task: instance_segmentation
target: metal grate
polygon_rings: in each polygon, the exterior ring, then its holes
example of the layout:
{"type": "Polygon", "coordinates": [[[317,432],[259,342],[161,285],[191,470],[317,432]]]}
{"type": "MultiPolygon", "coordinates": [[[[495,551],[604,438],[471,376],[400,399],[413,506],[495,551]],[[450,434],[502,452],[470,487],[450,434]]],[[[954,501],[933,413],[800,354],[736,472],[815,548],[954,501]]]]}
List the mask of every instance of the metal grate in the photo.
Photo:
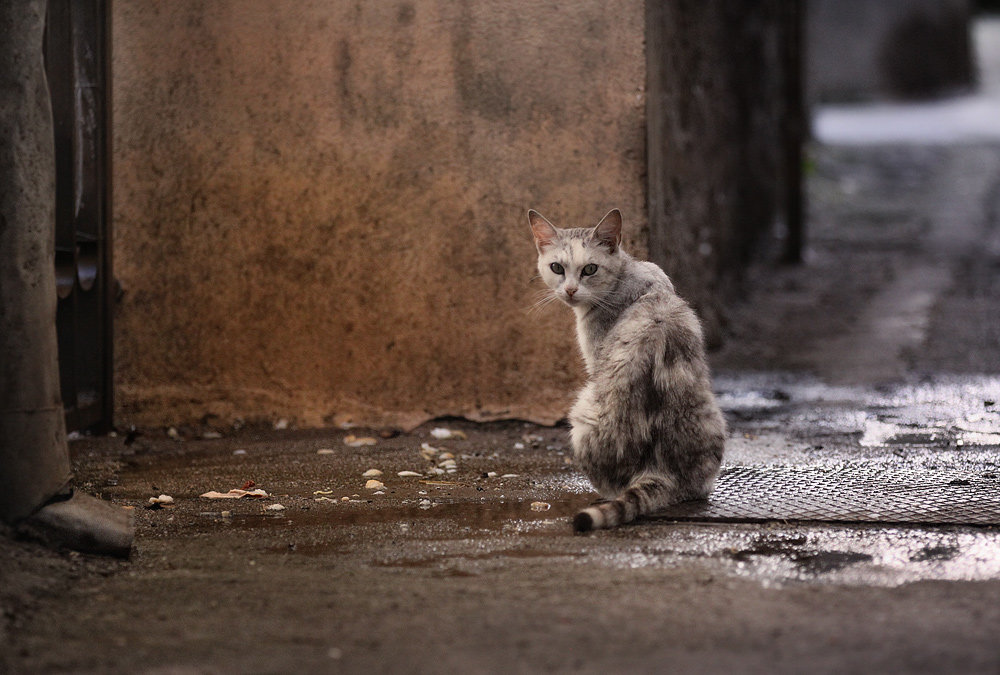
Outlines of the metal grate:
{"type": "Polygon", "coordinates": [[[680,504],[658,514],[658,518],[681,520],[704,520],[733,522],[800,521],[932,524],[1000,525],[1000,481],[993,471],[969,471],[890,467],[868,464],[851,464],[832,467],[744,466],[723,468],[710,500],[680,504]]]}

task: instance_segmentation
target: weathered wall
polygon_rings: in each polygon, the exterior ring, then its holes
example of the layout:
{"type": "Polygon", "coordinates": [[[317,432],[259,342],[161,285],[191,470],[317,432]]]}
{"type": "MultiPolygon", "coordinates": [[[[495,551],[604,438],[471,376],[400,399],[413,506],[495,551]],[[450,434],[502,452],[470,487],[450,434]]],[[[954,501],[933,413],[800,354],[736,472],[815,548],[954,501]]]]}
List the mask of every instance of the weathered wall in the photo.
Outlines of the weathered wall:
{"type": "Polygon", "coordinates": [[[569,312],[554,308],[532,317],[534,252],[523,212],[533,206],[562,226],[595,223],[610,207],[620,206],[628,217],[632,251],[646,253],[643,3],[617,2],[612,16],[602,0],[550,3],[432,0],[368,3],[303,0],[162,0],[114,3],[114,201],[116,275],[125,291],[116,313],[116,379],[119,423],[162,424],[203,417],[292,418],[305,425],[355,420],[406,425],[441,414],[554,420],[562,416],[580,369],[569,312]]]}
{"type": "Polygon", "coordinates": [[[666,2],[647,0],[648,130],[650,257],[667,269],[680,293],[699,310],[710,343],[717,344],[724,333],[724,303],[757,245],[782,215],[784,162],[782,151],[787,69],[782,47],[791,26],[785,0],[673,0],[666,2]]]}
{"type": "Polygon", "coordinates": [[[969,26],[972,2],[967,0],[808,0],[808,76],[810,99],[820,101],[848,101],[888,97],[923,98],[954,92],[972,86],[974,70],[969,26]]]}

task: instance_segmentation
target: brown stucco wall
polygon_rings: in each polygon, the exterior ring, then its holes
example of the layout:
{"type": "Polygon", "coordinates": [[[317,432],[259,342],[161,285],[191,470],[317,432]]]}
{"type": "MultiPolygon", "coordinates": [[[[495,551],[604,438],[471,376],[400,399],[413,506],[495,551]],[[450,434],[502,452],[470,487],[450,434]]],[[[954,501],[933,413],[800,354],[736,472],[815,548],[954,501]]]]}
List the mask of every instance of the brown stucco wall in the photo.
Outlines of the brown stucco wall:
{"type": "Polygon", "coordinates": [[[305,426],[353,421],[410,425],[433,416],[520,417],[551,422],[563,415],[580,369],[569,311],[556,307],[528,316],[533,297],[534,252],[523,212],[533,206],[562,226],[592,224],[614,205],[626,212],[632,251],[645,255],[644,3],[591,0],[556,3],[431,0],[367,3],[296,0],[164,0],[113,3],[114,270],[124,292],[115,313],[117,423],[170,424],[218,414],[222,420],[288,417],[305,426]]]}

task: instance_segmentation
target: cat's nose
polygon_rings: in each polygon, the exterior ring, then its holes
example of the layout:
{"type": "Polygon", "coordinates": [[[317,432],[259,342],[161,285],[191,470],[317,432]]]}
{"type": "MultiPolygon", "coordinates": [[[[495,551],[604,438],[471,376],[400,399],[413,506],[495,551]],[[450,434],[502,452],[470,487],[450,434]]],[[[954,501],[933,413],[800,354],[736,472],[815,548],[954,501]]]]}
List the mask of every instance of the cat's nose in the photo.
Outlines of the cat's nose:
{"type": "Polygon", "coordinates": [[[568,287],[565,289],[568,297],[572,298],[577,291],[578,289],[575,287],[568,287]]]}

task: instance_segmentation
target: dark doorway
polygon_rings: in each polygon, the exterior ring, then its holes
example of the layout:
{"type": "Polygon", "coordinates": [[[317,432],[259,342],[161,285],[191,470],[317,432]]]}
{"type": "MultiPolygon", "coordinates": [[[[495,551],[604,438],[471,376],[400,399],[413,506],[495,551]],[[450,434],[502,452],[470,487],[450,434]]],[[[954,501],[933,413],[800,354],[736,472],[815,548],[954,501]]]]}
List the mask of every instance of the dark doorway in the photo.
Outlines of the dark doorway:
{"type": "Polygon", "coordinates": [[[110,203],[108,0],[48,0],[45,55],[54,122],[56,166],[56,245],[55,258],[58,300],[57,320],[61,387],[68,430],[106,432],[111,426],[113,409],[112,392],[112,273],[110,203]]]}

